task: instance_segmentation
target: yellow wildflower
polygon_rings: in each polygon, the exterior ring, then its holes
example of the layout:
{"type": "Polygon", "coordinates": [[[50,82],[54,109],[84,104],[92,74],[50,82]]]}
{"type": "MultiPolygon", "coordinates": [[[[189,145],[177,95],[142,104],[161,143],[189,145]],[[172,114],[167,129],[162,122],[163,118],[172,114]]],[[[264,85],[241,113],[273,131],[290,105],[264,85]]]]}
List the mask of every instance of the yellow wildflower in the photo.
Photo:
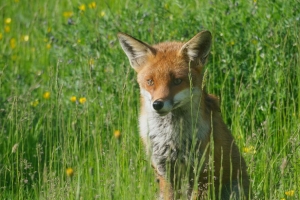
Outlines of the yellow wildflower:
{"type": "Polygon", "coordinates": [[[121,137],[121,132],[119,130],[115,130],[114,132],[114,136],[117,140],[118,139],[121,137]]]}
{"type": "Polygon", "coordinates": [[[255,39],[254,38],[251,42],[253,43],[251,44],[257,45],[258,43],[259,42],[255,39]]]}
{"type": "Polygon", "coordinates": [[[96,8],[96,2],[92,2],[88,4],[89,8],[93,8],[92,9],[96,8]]]}
{"type": "Polygon", "coordinates": [[[286,191],[285,194],[287,196],[294,196],[295,191],[293,190],[288,190],[290,191],[286,191]]]}
{"type": "Polygon", "coordinates": [[[65,11],[67,12],[63,12],[63,16],[66,18],[69,18],[73,16],[73,12],[69,11],[65,11]]]}
{"type": "Polygon", "coordinates": [[[69,167],[69,168],[66,169],[66,172],[67,176],[72,177],[74,174],[74,170],[73,169],[69,167]]]}
{"type": "Polygon", "coordinates": [[[12,56],[11,54],[11,59],[12,61],[16,61],[18,58],[19,57],[15,54],[13,54],[12,56]]]}
{"type": "Polygon", "coordinates": [[[76,96],[72,96],[70,99],[71,102],[76,102],[77,98],[76,100],[76,96]]]}
{"type": "Polygon", "coordinates": [[[10,26],[6,25],[4,28],[4,30],[6,33],[10,32],[11,28],[10,30],[10,26]]]}
{"type": "Polygon", "coordinates": [[[232,46],[236,43],[233,41],[231,41],[230,44],[232,46]]]}
{"type": "Polygon", "coordinates": [[[39,103],[39,101],[38,100],[35,100],[29,104],[33,107],[36,107],[39,103]]]}
{"type": "Polygon", "coordinates": [[[11,38],[10,41],[10,45],[11,49],[15,49],[16,47],[16,39],[15,38],[11,38]]]}
{"type": "Polygon", "coordinates": [[[3,36],[1,32],[0,35],[0,40],[2,40],[3,36]]]}
{"type": "Polygon", "coordinates": [[[85,4],[81,4],[79,7],[79,10],[83,12],[87,9],[86,8],[85,4]]]}
{"type": "Polygon", "coordinates": [[[89,61],[89,65],[94,65],[94,59],[91,58],[89,61]]]}
{"type": "Polygon", "coordinates": [[[252,146],[248,146],[250,147],[244,147],[243,150],[244,153],[248,153],[252,154],[256,153],[255,148],[252,146]]]}
{"type": "Polygon", "coordinates": [[[51,44],[49,43],[47,43],[46,48],[49,49],[51,48],[51,44]]]}
{"type": "Polygon", "coordinates": [[[49,99],[50,97],[50,92],[45,92],[43,95],[44,100],[45,99],[49,99]]]}
{"type": "Polygon", "coordinates": [[[80,99],[79,97],[79,103],[84,104],[86,102],[86,98],[85,97],[81,97],[80,99]]]}
{"type": "Polygon", "coordinates": [[[22,39],[22,41],[27,42],[29,40],[29,36],[27,35],[25,35],[21,37],[22,39]]]}
{"type": "Polygon", "coordinates": [[[12,20],[10,19],[12,18],[6,18],[5,21],[6,24],[10,24],[12,20]]]}
{"type": "Polygon", "coordinates": [[[105,12],[103,10],[100,14],[101,17],[104,17],[105,16],[105,12]]]}

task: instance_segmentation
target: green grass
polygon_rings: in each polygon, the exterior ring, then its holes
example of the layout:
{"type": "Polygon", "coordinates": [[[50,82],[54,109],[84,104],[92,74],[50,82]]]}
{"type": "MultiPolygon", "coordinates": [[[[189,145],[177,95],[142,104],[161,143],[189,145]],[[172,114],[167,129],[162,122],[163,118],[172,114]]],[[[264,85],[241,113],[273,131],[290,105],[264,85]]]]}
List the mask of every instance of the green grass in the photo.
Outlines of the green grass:
{"type": "Polygon", "coordinates": [[[135,75],[118,43],[116,35],[119,31],[125,32],[151,44],[167,40],[187,40],[203,29],[210,30],[214,36],[212,51],[207,66],[208,74],[207,87],[209,92],[221,97],[222,114],[226,123],[230,128],[248,165],[254,199],[300,199],[300,91],[300,14],[299,0],[289,1],[282,0],[270,1],[196,1],[190,0],[184,2],[167,0],[159,1],[99,1],[94,8],[91,1],[49,1],[31,1],[11,0],[0,2],[0,176],[0,199],[154,199],[157,191],[157,185],[153,171],[145,155],[138,133],[139,88],[135,80],[135,75]],[[71,167],[75,172],[71,178],[66,175],[66,167],[71,167]],[[121,138],[115,139],[114,130],[120,130],[121,138]],[[44,92],[50,92],[50,99],[43,98],[44,92]],[[77,103],[69,101],[72,96],[77,96],[77,103]],[[78,100],[82,97],[87,99],[83,105],[78,100]],[[85,11],[78,9],[81,4],[85,5],[85,11]],[[294,194],[290,196],[284,193],[292,190],[294,194]]]}

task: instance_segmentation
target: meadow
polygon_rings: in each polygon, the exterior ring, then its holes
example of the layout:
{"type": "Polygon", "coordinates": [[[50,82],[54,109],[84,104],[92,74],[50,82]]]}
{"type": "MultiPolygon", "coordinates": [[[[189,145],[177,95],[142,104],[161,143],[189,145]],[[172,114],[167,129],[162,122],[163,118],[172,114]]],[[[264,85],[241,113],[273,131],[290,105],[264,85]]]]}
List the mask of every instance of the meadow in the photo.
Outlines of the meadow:
{"type": "Polygon", "coordinates": [[[193,0],[181,1],[164,0],[160,1],[82,0],[46,0],[42,1],[0,0],[0,199],[155,199],[158,188],[152,167],[146,156],[138,132],[139,89],[135,79],[136,74],[130,67],[129,63],[117,40],[117,32],[125,32],[150,44],[173,40],[186,41],[202,30],[211,30],[213,37],[213,44],[210,56],[206,66],[207,76],[206,86],[208,91],[220,97],[222,116],[230,129],[247,163],[251,181],[253,199],[300,199],[300,24],[300,0],[250,0],[246,1],[230,0],[222,1],[218,0],[202,1],[193,0]]]}

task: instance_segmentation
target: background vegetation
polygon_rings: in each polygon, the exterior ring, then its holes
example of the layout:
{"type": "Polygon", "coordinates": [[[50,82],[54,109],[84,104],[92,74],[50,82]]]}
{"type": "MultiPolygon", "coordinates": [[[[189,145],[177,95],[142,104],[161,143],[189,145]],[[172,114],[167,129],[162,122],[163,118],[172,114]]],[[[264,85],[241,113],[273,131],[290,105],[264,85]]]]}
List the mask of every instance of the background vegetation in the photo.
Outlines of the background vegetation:
{"type": "Polygon", "coordinates": [[[146,1],[138,0],[134,1],[108,0],[95,1],[83,0],[47,0],[43,1],[1,0],[0,7],[0,199],[154,199],[157,186],[150,164],[145,157],[143,147],[139,139],[137,124],[139,101],[139,93],[134,71],[130,69],[129,63],[118,43],[116,35],[119,31],[125,32],[151,44],[168,40],[187,40],[203,29],[211,30],[214,38],[212,50],[207,67],[208,73],[207,91],[221,97],[221,106],[224,119],[232,131],[247,163],[252,185],[254,199],[300,199],[300,106],[300,57],[299,53],[300,1],[273,0],[223,1],[218,0],[202,1],[193,0],[183,1],[164,0],[146,1]]]}

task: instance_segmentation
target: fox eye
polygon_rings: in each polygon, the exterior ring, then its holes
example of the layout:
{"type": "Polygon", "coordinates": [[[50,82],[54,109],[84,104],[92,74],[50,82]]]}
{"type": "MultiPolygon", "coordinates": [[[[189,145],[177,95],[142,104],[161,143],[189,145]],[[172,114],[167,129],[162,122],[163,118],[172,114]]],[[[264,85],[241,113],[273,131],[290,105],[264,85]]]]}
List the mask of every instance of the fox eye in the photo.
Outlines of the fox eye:
{"type": "Polygon", "coordinates": [[[148,79],[147,82],[148,85],[150,86],[154,85],[154,81],[152,79],[148,79]]]}
{"type": "Polygon", "coordinates": [[[181,84],[182,80],[183,79],[177,78],[176,79],[175,78],[173,82],[176,86],[177,85],[181,84]]]}

